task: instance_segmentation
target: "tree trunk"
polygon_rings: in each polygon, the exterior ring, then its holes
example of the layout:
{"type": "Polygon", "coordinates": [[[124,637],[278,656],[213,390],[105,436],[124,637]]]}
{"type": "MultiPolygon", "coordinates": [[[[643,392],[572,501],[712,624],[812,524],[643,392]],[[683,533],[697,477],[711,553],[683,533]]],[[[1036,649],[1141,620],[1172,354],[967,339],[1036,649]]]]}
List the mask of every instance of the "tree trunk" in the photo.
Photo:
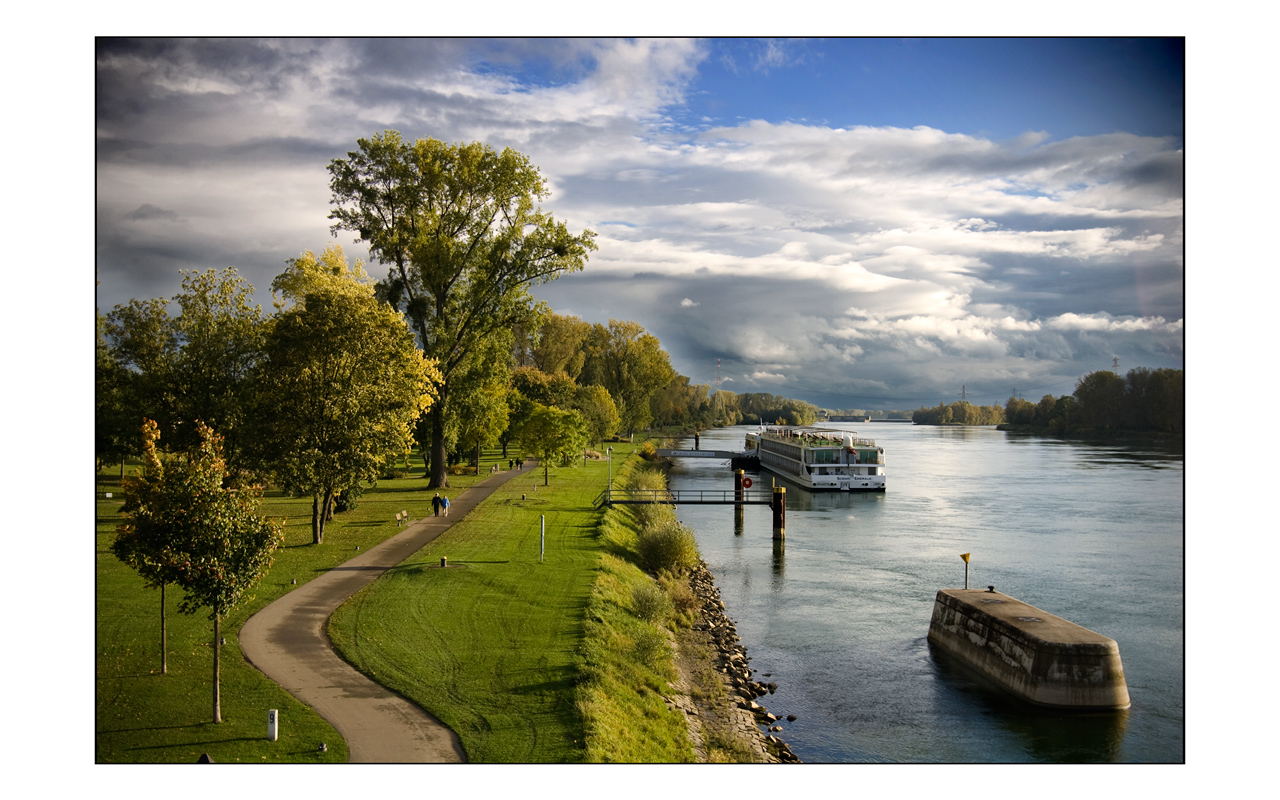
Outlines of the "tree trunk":
{"type": "Polygon", "coordinates": [[[544,469],[544,486],[549,486],[549,458],[543,459],[544,469]]]}
{"type": "Polygon", "coordinates": [[[313,544],[318,545],[322,543],[323,533],[323,520],[320,505],[320,498],[318,494],[313,494],[312,522],[313,540],[313,544]]]}
{"type": "Polygon", "coordinates": [[[212,644],[214,657],[213,662],[213,723],[222,723],[220,711],[220,616],[215,606],[214,617],[214,636],[212,644]]]}
{"type": "Polygon", "coordinates": [[[432,489],[448,487],[444,428],[445,424],[442,398],[438,398],[430,410],[431,417],[432,433],[430,467],[430,480],[427,488],[432,489]]]}
{"type": "Polygon", "coordinates": [[[166,627],[167,623],[166,616],[166,584],[161,583],[160,587],[161,605],[161,650],[162,674],[167,674],[167,664],[166,627]]]}

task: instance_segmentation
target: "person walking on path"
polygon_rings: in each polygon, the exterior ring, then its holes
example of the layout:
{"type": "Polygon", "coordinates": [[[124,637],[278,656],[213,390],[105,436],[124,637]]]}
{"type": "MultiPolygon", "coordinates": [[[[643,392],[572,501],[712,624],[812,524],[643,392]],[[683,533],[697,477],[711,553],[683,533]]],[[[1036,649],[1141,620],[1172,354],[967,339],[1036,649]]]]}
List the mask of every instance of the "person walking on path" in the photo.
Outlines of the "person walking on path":
{"type": "Polygon", "coordinates": [[[440,512],[442,507],[442,502],[438,491],[431,500],[434,513],[434,516],[440,516],[440,512]]]}
{"type": "Polygon", "coordinates": [[[441,497],[441,505],[443,509],[445,518],[447,517],[449,512],[449,508],[450,502],[447,496],[441,497]]]}

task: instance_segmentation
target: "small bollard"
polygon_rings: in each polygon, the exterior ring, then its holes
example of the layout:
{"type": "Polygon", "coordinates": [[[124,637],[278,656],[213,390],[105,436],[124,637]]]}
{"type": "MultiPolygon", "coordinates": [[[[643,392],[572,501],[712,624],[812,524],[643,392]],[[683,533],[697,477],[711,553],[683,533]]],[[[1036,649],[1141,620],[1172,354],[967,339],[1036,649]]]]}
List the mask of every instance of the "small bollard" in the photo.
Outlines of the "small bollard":
{"type": "Polygon", "coordinates": [[[268,716],[267,737],[268,741],[277,741],[278,737],[278,709],[269,709],[268,716]]]}
{"type": "Polygon", "coordinates": [[[447,557],[443,556],[442,556],[440,560],[440,567],[442,568],[446,568],[447,566],[447,557]]]}

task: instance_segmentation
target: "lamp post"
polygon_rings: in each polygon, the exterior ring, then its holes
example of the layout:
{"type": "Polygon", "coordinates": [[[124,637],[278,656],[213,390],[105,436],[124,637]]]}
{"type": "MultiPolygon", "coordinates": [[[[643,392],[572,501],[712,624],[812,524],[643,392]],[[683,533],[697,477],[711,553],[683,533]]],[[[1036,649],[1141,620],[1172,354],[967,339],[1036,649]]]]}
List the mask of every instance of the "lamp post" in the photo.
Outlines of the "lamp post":
{"type": "Polygon", "coordinates": [[[611,458],[612,446],[606,448],[606,456],[608,471],[608,480],[609,482],[607,488],[611,490],[611,458]]]}

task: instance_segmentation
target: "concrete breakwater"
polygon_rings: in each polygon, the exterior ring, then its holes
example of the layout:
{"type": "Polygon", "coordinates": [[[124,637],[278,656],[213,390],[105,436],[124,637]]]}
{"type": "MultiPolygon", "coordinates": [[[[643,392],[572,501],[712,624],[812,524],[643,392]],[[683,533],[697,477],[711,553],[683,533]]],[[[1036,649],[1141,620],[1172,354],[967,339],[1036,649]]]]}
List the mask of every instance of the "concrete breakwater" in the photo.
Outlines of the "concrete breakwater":
{"type": "Polygon", "coordinates": [[[928,634],[928,641],[1022,700],[1041,706],[1087,710],[1116,710],[1129,708],[1130,700],[1116,641],[993,590],[944,589],[937,592],[928,634]]]}
{"type": "Polygon", "coordinates": [[[699,619],[693,626],[711,651],[716,670],[729,698],[728,706],[714,703],[705,697],[696,700],[682,699],[695,742],[702,740],[702,729],[711,725],[730,731],[746,744],[760,761],[779,763],[800,763],[787,744],[773,734],[781,731],[781,719],[756,702],[756,698],[773,693],[778,685],[754,680],[746,652],[746,647],[742,645],[733,622],[727,616],[717,588],[705,563],[700,561],[690,576],[690,586],[700,604],[699,619]],[[767,734],[759,729],[762,724],[771,730],[767,734]]]}

